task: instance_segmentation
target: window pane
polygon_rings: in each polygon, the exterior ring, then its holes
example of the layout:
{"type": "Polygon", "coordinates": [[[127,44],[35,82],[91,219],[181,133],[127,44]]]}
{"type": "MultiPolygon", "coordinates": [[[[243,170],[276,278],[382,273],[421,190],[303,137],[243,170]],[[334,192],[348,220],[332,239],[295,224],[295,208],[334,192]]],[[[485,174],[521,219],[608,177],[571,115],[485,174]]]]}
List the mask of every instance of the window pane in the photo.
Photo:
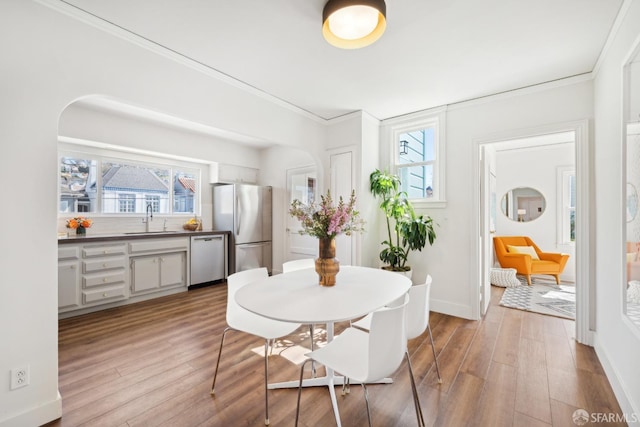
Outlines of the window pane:
{"type": "Polygon", "coordinates": [[[196,176],[193,174],[180,171],[176,171],[174,175],[173,189],[174,205],[173,209],[174,213],[195,213],[195,208],[196,180],[196,176]]]}
{"type": "Polygon", "coordinates": [[[576,204],[576,184],[575,173],[571,173],[569,176],[569,184],[568,182],[569,187],[568,192],[569,190],[569,207],[574,208],[575,208],[576,204]]]}
{"type": "Polygon", "coordinates": [[[103,162],[102,169],[102,212],[107,213],[116,213],[120,212],[135,213],[145,213],[147,205],[151,204],[154,213],[169,213],[169,191],[170,169],[158,168],[136,165],[132,165],[109,162],[103,162]]]}
{"type": "Polygon", "coordinates": [[[97,162],[94,160],[80,159],[69,157],[62,157],[60,163],[60,196],[59,211],[65,213],[88,212],[96,212],[96,178],[97,162]]]}
{"type": "Polygon", "coordinates": [[[135,198],[136,200],[135,194],[122,194],[122,193],[118,195],[118,211],[124,213],[135,212],[135,198]]]}
{"type": "Polygon", "coordinates": [[[573,242],[575,241],[575,208],[574,208],[569,211],[570,220],[570,241],[573,242]]]}
{"type": "Polygon", "coordinates": [[[424,162],[435,161],[435,155],[434,142],[435,130],[432,126],[424,129],[403,133],[399,135],[398,145],[399,153],[399,163],[403,164],[424,162]]]}
{"type": "Polygon", "coordinates": [[[398,172],[401,182],[401,190],[407,193],[409,198],[429,198],[433,197],[433,165],[423,165],[421,166],[417,166],[399,167],[398,172]]]}

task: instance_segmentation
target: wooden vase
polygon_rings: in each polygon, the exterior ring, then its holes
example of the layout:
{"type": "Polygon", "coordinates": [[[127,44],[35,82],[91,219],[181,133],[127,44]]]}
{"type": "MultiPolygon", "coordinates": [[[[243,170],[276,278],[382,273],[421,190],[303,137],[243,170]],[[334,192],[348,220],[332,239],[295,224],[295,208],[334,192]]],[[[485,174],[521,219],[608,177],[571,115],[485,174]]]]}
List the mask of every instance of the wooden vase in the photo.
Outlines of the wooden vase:
{"type": "Polygon", "coordinates": [[[336,282],[336,276],[339,271],[339,261],[335,257],[335,238],[319,238],[319,256],[315,261],[315,269],[319,277],[319,284],[322,286],[334,286],[336,282]]]}

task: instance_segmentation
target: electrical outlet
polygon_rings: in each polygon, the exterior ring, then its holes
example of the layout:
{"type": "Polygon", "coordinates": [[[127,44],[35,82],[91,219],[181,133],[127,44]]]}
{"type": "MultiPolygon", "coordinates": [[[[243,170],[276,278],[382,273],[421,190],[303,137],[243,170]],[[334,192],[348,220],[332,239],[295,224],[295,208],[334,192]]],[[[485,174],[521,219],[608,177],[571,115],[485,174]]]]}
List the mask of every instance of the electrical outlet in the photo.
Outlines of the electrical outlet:
{"type": "Polygon", "coordinates": [[[11,370],[11,385],[10,389],[12,390],[23,387],[29,385],[30,379],[29,369],[29,365],[24,365],[19,367],[18,367],[11,370]]]}

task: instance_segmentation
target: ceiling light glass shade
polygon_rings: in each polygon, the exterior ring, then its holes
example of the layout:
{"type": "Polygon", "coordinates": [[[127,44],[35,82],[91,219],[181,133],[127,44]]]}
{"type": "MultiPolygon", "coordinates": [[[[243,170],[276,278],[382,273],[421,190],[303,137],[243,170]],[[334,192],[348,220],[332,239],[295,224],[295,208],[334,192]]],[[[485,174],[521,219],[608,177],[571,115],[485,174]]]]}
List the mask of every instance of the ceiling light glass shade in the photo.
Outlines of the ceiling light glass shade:
{"type": "Polygon", "coordinates": [[[386,5],[384,0],[329,0],[325,5],[323,12],[323,37],[331,44],[337,47],[347,49],[354,49],[367,46],[375,42],[384,33],[386,26],[386,5]]]}

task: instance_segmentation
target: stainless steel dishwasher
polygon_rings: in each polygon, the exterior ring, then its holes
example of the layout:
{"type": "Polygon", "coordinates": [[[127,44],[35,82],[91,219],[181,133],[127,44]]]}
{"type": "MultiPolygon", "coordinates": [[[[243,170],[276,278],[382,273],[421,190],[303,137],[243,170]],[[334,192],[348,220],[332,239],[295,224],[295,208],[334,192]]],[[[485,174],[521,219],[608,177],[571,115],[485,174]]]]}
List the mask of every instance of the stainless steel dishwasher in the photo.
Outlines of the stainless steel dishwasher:
{"type": "Polygon", "coordinates": [[[215,235],[192,236],[191,241],[190,264],[191,262],[190,275],[190,286],[225,279],[227,276],[227,246],[225,234],[217,234],[215,235]]]}

